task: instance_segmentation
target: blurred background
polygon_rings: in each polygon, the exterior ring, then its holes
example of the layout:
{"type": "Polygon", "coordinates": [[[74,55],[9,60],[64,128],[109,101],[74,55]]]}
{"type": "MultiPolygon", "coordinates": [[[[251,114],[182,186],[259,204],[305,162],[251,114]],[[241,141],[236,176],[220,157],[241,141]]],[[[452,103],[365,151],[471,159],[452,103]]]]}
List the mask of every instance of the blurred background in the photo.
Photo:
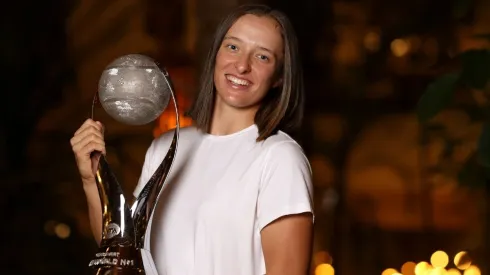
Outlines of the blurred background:
{"type": "MultiPolygon", "coordinates": [[[[479,161],[474,161],[483,127],[488,120],[488,80],[490,73],[488,53],[472,55],[470,78],[479,76],[480,84],[459,89],[449,98],[444,91],[451,90],[451,72],[462,67],[455,57],[462,52],[490,48],[490,0],[304,0],[300,1],[188,0],[56,0],[32,1],[9,1],[1,11],[2,106],[0,120],[0,206],[4,213],[1,222],[1,275],[88,274],[88,263],[97,248],[90,231],[86,203],[69,142],[74,132],[90,114],[91,101],[104,67],[115,58],[130,53],[144,53],[156,59],[167,68],[176,88],[181,109],[187,109],[195,96],[197,76],[215,28],[222,16],[241,3],[263,3],[282,10],[290,17],[298,33],[307,86],[307,111],[302,132],[298,137],[310,160],[314,174],[316,223],[311,275],[465,274],[469,275],[490,274],[490,230],[488,226],[488,175],[479,161]],[[417,105],[423,97],[425,105],[417,105]]],[[[146,150],[153,138],[174,126],[173,108],[169,108],[156,122],[146,126],[130,127],[117,123],[102,112],[95,115],[106,124],[109,161],[122,183],[126,194],[130,195],[138,179],[146,150]]],[[[182,116],[182,125],[188,125],[191,120],[182,116]]]]}

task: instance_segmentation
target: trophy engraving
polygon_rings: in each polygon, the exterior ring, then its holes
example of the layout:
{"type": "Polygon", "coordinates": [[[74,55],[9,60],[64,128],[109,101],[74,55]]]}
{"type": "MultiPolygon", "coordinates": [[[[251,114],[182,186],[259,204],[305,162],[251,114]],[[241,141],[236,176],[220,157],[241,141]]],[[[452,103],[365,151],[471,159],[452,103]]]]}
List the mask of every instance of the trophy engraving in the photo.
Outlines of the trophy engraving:
{"type": "MultiPolygon", "coordinates": [[[[96,271],[92,274],[101,275],[110,275],[157,274],[151,254],[144,246],[147,227],[176,154],[180,126],[178,108],[172,84],[165,69],[161,68],[149,57],[137,54],[131,54],[116,59],[106,67],[99,82],[98,100],[108,114],[117,121],[130,125],[142,125],[153,121],[163,112],[172,97],[176,114],[176,126],[170,147],[165,157],[131,207],[124,197],[122,189],[115,175],[112,171],[105,157],[101,156],[96,176],[96,181],[102,208],[102,237],[99,250],[88,265],[96,271]]],[[[97,97],[96,94],[92,108],[92,118],[97,97]]]]}
{"type": "Polygon", "coordinates": [[[107,226],[105,234],[108,239],[112,239],[112,238],[120,233],[120,227],[115,223],[111,223],[107,226]]]}

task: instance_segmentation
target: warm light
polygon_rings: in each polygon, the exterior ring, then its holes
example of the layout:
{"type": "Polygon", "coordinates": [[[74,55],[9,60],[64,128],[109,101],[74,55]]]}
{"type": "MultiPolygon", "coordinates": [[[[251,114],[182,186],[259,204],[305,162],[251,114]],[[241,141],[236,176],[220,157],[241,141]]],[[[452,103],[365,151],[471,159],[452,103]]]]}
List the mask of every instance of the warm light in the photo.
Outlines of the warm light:
{"type": "Polygon", "coordinates": [[[392,268],[387,268],[389,269],[384,270],[381,275],[393,275],[398,274],[398,271],[397,270],[392,268]]]}
{"type": "Polygon", "coordinates": [[[464,251],[460,251],[462,252],[457,253],[454,258],[454,264],[458,269],[463,270],[467,269],[467,268],[471,265],[472,261],[468,253],[464,251]]]}
{"type": "Polygon", "coordinates": [[[430,261],[432,265],[432,266],[437,267],[445,268],[449,262],[449,258],[447,254],[443,251],[437,251],[432,254],[430,261]]]}
{"type": "MultiPolygon", "coordinates": [[[[176,123],[175,113],[164,113],[158,120],[158,124],[157,126],[154,130],[154,137],[157,137],[162,134],[169,130],[173,129],[176,127],[176,123]]],[[[179,117],[179,123],[181,128],[192,125],[192,119],[188,117],[183,117],[185,116],[181,115],[179,117]]]]}
{"type": "Polygon", "coordinates": [[[317,266],[315,270],[315,275],[333,275],[335,274],[334,269],[330,264],[328,264],[324,263],[317,266]]]}
{"type": "MultiPolygon", "coordinates": [[[[168,107],[157,120],[156,123],[157,124],[153,131],[153,135],[155,138],[168,131],[176,127],[176,116],[174,106],[170,103],[168,107]]],[[[184,116],[183,111],[188,107],[189,103],[181,96],[177,95],[177,99],[179,110],[179,123],[182,128],[187,126],[191,126],[193,122],[191,118],[184,116]]]]}
{"type": "Polygon", "coordinates": [[[331,265],[333,262],[333,260],[329,253],[325,251],[320,251],[314,254],[314,264],[317,265],[323,264],[326,263],[331,265]]]}
{"type": "MultiPolygon", "coordinates": [[[[400,274],[396,269],[389,268],[383,271],[381,275],[462,275],[462,272],[456,268],[445,269],[449,263],[449,258],[446,252],[440,250],[435,252],[431,255],[430,262],[422,261],[416,264],[416,263],[409,261],[402,265],[400,274]]],[[[476,266],[471,264],[471,260],[467,252],[461,251],[454,256],[454,263],[459,269],[464,270],[463,275],[481,275],[480,269],[476,266]]]]}
{"type": "Polygon", "coordinates": [[[415,271],[416,263],[412,262],[406,262],[406,263],[402,265],[401,269],[401,273],[404,275],[415,275],[415,271]]]}
{"type": "Polygon", "coordinates": [[[58,238],[65,239],[69,237],[71,232],[70,228],[68,225],[61,223],[60,223],[55,226],[54,231],[58,238]]]}
{"type": "Polygon", "coordinates": [[[473,265],[472,265],[466,269],[463,274],[464,275],[481,275],[481,271],[480,270],[477,266],[473,265]]]}
{"type": "Polygon", "coordinates": [[[428,263],[424,261],[422,261],[417,264],[415,268],[415,274],[418,275],[425,275],[427,271],[431,270],[432,268],[432,266],[428,263]]]}
{"type": "Polygon", "coordinates": [[[460,271],[458,269],[452,268],[447,271],[447,275],[461,275],[460,271]]]}
{"type": "Polygon", "coordinates": [[[364,38],[364,44],[365,48],[373,52],[379,50],[380,46],[380,36],[377,32],[371,31],[366,34],[364,38]]]}
{"type": "Polygon", "coordinates": [[[445,268],[441,267],[437,267],[433,268],[429,273],[428,271],[428,274],[433,275],[447,275],[447,272],[445,268]]]}
{"type": "Polygon", "coordinates": [[[411,46],[409,41],[402,39],[395,39],[391,44],[391,49],[394,55],[398,57],[401,57],[405,55],[409,52],[411,46]]]}
{"type": "Polygon", "coordinates": [[[354,64],[358,62],[360,57],[358,45],[355,42],[351,41],[346,41],[334,48],[334,56],[337,62],[341,64],[354,64]]]}

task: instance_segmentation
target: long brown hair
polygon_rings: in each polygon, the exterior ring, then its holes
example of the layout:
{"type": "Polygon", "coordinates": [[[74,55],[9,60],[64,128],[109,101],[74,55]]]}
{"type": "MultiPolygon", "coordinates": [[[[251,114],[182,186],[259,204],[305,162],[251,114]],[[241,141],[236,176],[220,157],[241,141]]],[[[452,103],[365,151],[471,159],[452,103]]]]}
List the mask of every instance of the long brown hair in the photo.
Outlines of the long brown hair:
{"type": "Polygon", "coordinates": [[[255,116],[254,122],[258,126],[259,134],[257,141],[264,140],[275,133],[279,130],[290,132],[296,131],[300,127],[303,117],[304,92],[303,81],[303,74],[299,58],[297,38],[291,23],[285,14],[280,11],[272,9],[264,5],[243,5],[231,12],[219,25],[215,33],[213,43],[205,61],[199,87],[199,92],[195,101],[188,113],[194,121],[195,125],[203,131],[209,132],[214,106],[215,99],[214,70],[217,54],[225,35],[231,27],[241,16],[249,14],[260,16],[267,16],[277,21],[281,28],[281,32],[284,43],[284,58],[282,66],[278,72],[282,78],[282,86],[271,90],[267,93],[260,106],[255,116]]]}

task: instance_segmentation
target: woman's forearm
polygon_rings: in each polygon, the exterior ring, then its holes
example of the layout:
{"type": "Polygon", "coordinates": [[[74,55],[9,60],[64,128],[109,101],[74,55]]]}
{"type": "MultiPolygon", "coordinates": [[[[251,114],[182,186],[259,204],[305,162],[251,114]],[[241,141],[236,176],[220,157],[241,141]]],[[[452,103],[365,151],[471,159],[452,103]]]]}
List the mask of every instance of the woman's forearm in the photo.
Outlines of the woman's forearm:
{"type": "Polygon", "coordinates": [[[98,245],[100,245],[101,238],[102,234],[102,212],[100,200],[98,191],[95,180],[89,182],[85,181],[83,183],[83,188],[86,196],[88,207],[89,219],[92,232],[95,239],[98,245]]]}

